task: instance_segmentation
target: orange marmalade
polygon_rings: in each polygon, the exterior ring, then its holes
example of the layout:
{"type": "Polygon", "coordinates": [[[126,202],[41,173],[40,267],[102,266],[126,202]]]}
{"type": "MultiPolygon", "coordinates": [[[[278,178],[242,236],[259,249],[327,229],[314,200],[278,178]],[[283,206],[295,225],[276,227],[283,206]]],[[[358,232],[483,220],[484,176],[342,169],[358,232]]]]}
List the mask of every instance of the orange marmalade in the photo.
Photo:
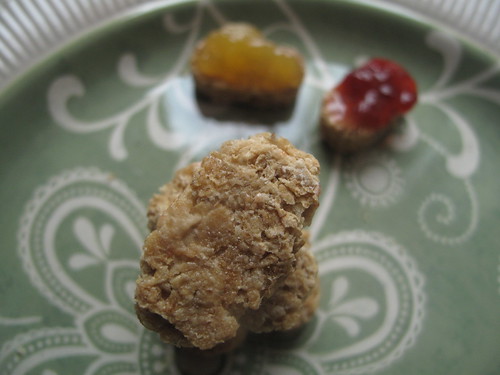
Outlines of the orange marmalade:
{"type": "Polygon", "coordinates": [[[205,81],[210,80],[214,86],[224,86],[231,90],[239,92],[249,92],[267,94],[281,93],[291,90],[297,90],[301,83],[304,73],[302,58],[294,49],[277,45],[265,38],[260,31],[251,25],[243,23],[231,23],[209,34],[197,47],[192,57],[191,64],[195,78],[201,77],[205,81]]]}

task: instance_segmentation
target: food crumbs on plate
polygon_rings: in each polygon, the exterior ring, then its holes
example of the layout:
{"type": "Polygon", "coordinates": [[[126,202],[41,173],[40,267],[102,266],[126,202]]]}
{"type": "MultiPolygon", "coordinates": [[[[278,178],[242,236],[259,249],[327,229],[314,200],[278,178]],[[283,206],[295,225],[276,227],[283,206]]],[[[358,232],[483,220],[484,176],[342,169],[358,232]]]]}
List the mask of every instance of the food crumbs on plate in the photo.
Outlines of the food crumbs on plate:
{"type": "Polygon", "coordinates": [[[320,127],[323,139],[335,150],[341,152],[351,152],[360,150],[372,145],[381,139],[393,129],[397,123],[397,119],[411,109],[417,101],[417,87],[415,81],[404,68],[392,61],[380,58],[374,58],[347,75],[340,84],[327,93],[322,103],[320,127]]]}
{"type": "Polygon", "coordinates": [[[204,350],[225,351],[231,350],[241,342],[248,331],[255,333],[292,330],[301,326],[311,318],[318,305],[319,291],[318,268],[309,246],[308,233],[303,229],[310,224],[315,211],[319,204],[319,163],[313,156],[296,148],[287,140],[268,133],[262,133],[246,139],[225,142],[220,149],[211,153],[202,160],[177,171],[172,181],[163,186],[150,202],[148,213],[149,227],[152,231],[145,240],[141,262],[141,272],[136,285],[136,309],[139,319],[146,328],[158,332],[163,340],[180,347],[193,347],[204,350]]]}
{"type": "Polygon", "coordinates": [[[242,23],[230,23],[212,32],[203,40],[199,42],[191,58],[191,68],[197,91],[218,103],[234,103],[245,104],[253,107],[266,108],[286,107],[294,103],[299,88],[304,76],[304,66],[302,57],[298,51],[293,48],[274,44],[263,36],[259,30],[250,24],[242,23]]]}
{"type": "Polygon", "coordinates": [[[112,173],[108,173],[107,176],[107,180],[108,182],[112,182],[116,180],[117,179],[116,175],[112,173]]]}

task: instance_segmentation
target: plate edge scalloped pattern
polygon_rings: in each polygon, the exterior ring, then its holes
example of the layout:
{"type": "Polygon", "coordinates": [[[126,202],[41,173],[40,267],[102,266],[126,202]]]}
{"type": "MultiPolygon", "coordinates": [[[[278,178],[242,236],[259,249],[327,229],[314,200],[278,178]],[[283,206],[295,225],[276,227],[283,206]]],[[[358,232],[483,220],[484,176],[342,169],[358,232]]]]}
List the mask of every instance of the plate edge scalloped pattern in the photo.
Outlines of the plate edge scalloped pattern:
{"type": "MultiPolygon", "coordinates": [[[[158,5],[177,2],[173,0],[154,1],[148,0],[123,0],[119,2],[97,2],[90,0],[76,0],[60,2],[53,0],[0,0],[0,90],[4,89],[17,78],[56,49],[96,27],[112,19],[143,5],[158,5]]],[[[494,54],[500,57],[500,24],[497,20],[500,13],[500,2],[495,0],[482,0],[475,2],[464,0],[379,0],[375,2],[380,5],[400,5],[462,33],[494,54]]]]}
{"type": "Polygon", "coordinates": [[[500,1],[496,0],[479,0],[475,1],[465,0],[375,0],[379,3],[399,6],[417,13],[444,26],[452,29],[474,43],[476,43],[485,50],[500,58],[500,22],[497,21],[500,17],[500,1]]]}
{"type": "Polygon", "coordinates": [[[128,0],[99,2],[91,0],[73,0],[69,1],[49,0],[0,0],[0,91],[4,89],[16,79],[36,64],[42,61],[58,49],[90,31],[112,20],[126,15],[136,11],[143,6],[156,8],[171,3],[176,3],[183,0],[128,0]]]}

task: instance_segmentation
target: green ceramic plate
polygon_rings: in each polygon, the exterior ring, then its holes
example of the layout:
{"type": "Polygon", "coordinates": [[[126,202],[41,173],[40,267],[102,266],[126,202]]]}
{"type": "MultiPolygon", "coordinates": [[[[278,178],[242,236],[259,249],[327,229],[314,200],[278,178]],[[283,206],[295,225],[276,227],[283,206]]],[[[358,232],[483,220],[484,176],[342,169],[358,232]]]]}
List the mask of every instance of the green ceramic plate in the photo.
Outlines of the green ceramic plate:
{"type": "Polygon", "coordinates": [[[286,335],[253,336],[237,351],[203,366],[208,374],[213,366],[220,374],[464,374],[487,375],[500,374],[500,170],[500,67],[496,59],[449,34],[411,18],[361,4],[340,1],[182,2],[115,20],[53,54],[0,95],[1,163],[0,178],[2,258],[0,265],[0,373],[38,375],[95,374],[179,374],[177,352],[140,326],[133,311],[133,292],[142,240],[146,234],[145,206],[152,193],[180,167],[200,158],[226,140],[268,130],[283,136],[321,160],[322,203],[311,228],[314,250],[320,265],[322,294],[320,307],[314,319],[302,331],[286,335]],[[294,109],[290,113],[258,114],[240,112],[196,101],[187,65],[194,43],[209,30],[228,20],[254,22],[273,40],[295,45],[307,58],[307,76],[294,109]],[[318,136],[318,109],[322,95],[356,64],[372,56],[384,56],[404,64],[418,82],[421,98],[399,132],[378,148],[349,158],[338,157],[322,146],[318,136]]]}

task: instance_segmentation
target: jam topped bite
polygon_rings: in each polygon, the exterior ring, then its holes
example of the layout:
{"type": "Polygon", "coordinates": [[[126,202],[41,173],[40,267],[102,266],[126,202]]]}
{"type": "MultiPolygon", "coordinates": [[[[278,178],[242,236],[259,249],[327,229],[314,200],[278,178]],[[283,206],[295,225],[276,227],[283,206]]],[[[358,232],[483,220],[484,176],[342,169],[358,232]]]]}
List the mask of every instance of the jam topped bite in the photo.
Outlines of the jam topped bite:
{"type": "Polygon", "coordinates": [[[323,137],[335,150],[347,152],[354,151],[373,144],[389,132],[395,125],[398,118],[410,110],[417,101],[417,87],[415,82],[408,72],[395,62],[380,58],[374,58],[347,75],[340,84],[327,93],[323,102],[321,114],[321,129],[323,137]]]}
{"type": "Polygon", "coordinates": [[[304,69],[301,55],[293,48],[276,45],[264,37],[256,27],[245,23],[230,23],[211,33],[199,43],[191,58],[191,68],[198,92],[207,96],[217,102],[246,104],[256,107],[282,107],[293,104],[304,75],[304,69]]]}

